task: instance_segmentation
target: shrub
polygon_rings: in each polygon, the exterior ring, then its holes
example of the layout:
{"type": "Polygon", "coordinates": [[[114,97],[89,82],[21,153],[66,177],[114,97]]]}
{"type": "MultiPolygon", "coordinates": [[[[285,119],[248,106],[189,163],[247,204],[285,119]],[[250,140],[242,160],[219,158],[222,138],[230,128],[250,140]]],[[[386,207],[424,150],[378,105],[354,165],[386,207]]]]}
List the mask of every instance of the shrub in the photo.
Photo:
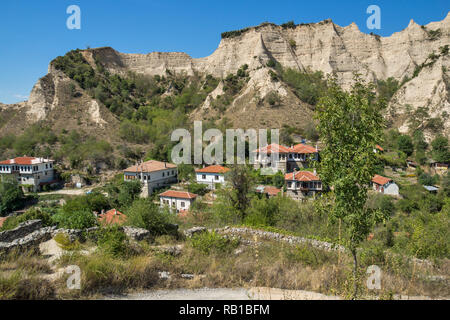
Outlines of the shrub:
{"type": "Polygon", "coordinates": [[[9,179],[5,178],[0,181],[0,216],[17,209],[21,207],[23,203],[24,195],[22,189],[19,185],[16,179],[9,179]]]}
{"type": "Polygon", "coordinates": [[[131,226],[143,228],[149,230],[152,235],[156,236],[165,234],[173,232],[173,228],[172,224],[175,220],[175,216],[166,209],[161,208],[148,199],[139,199],[134,201],[132,205],[126,210],[127,220],[127,224],[131,226]]]}
{"type": "Polygon", "coordinates": [[[400,135],[397,140],[397,146],[399,150],[403,152],[408,156],[409,156],[413,153],[414,149],[414,145],[413,145],[411,137],[406,135],[400,135]]]}
{"type": "Polygon", "coordinates": [[[106,254],[115,257],[121,257],[125,256],[128,252],[128,240],[124,232],[118,229],[118,227],[109,227],[107,228],[103,228],[98,231],[97,236],[97,244],[99,249],[106,254]]]}
{"type": "Polygon", "coordinates": [[[191,243],[192,247],[200,251],[205,254],[216,253],[229,253],[239,245],[239,239],[229,239],[221,236],[214,231],[212,232],[205,232],[198,234],[194,235],[191,239],[191,243]]]}
{"type": "Polygon", "coordinates": [[[19,224],[29,220],[34,220],[38,219],[42,221],[42,226],[50,226],[53,224],[51,210],[47,209],[33,208],[27,211],[23,214],[18,216],[14,216],[10,217],[4,221],[3,225],[0,230],[8,230],[13,229],[19,225],[19,224]]]}
{"type": "Polygon", "coordinates": [[[205,184],[193,182],[194,183],[190,183],[188,187],[188,191],[202,196],[206,194],[208,191],[208,186],[205,184]]]}
{"type": "Polygon", "coordinates": [[[67,234],[63,233],[58,233],[53,238],[58,245],[64,250],[70,251],[79,249],[80,245],[80,243],[76,240],[72,242],[67,234]]]}
{"type": "Polygon", "coordinates": [[[53,222],[57,224],[60,228],[71,229],[84,229],[92,227],[97,225],[98,223],[97,219],[93,212],[86,209],[83,209],[75,211],[66,211],[63,209],[56,214],[52,217],[53,222]]]}

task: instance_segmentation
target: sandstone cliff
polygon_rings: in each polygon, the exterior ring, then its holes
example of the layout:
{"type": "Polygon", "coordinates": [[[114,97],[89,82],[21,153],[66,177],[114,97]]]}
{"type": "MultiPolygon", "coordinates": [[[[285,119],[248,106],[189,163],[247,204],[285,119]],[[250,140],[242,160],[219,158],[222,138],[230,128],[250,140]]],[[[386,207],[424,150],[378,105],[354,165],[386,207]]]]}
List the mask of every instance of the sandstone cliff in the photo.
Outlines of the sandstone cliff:
{"type": "MultiPolygon", "coordinates": [[[[288,28],[266,23],[256,27],[247,28],[233,36],[224,37],[215,51],[208,57],[195,59],[184,53],[175,52],[169,53],[155,52],[147,54],[124,54],[107,47],[85,50],[84,55],[91,65],[99,60],[109,72],[123,74],[131,71],[146,75],[162,75],[169,71],[189,75],[198,74],[209,74],[221,78],[236,71],[244,64],[248,65],[250,79],[225,114],[214,114],[210,107],[211,100],[221,93],[221,84],[207,98],[202,107],[192,113],[194,119],[225,116],[233,120],[235,126],[248,126],[249,120],[258,120],[251,125],[281,126],[286,120],[293,126],[310,120],[311,110],[295,96],[286,84],[273,81],[268,73],[267,61],[273,60],[286,67],[302,70],[321,71],[325,74],[335,74],[344,88],[350,87],[355,71],[368,81],[384,80],[391,77],[403,83],[391,101],[387,116],[402,132],[407,130],[405,113],[422,106],[428,106],[432,116],[441,116],[444,111],[450,114],[449,84],[450,58],[448,54],[439,56],[434,62],[428,65],[430,53],[438,54],[441,47],[450,44],[450,13],[444,20],[421,26],[412,21],[405,29],[388,37],[383,37],[362,33],[354,23],[342,28],[329,20],[313,24],[303,24],[288,28]],[[282,99],[277,110],[262,106],[259,102],[272,92],[276,92],[282,99]]],[[[49,73],[36,83],[27,102],[11,107],[25,111],[30,122],[45,119],[51,115],[53,110],[64,107],[71,99],[64,95],[64,89],[71,80],[59,71],[49,67],[49,73]]],[[[107,109],[84,94],[76,104],[85,106],[79,110],[90,114],[85,118],[99,128],[116,121],[107,109]]],[[[450,122],[447,118],[444,125],[446,134],[450,133],[450,122]]],[[[3,105],[2,110],[9,109],[3,105]]]]}

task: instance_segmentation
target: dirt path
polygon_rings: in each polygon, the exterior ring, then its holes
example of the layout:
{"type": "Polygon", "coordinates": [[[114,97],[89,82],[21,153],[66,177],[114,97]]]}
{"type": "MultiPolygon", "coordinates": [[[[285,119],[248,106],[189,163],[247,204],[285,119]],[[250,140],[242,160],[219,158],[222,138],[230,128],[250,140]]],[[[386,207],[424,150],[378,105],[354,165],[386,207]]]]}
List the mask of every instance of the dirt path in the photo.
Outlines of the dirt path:
{"type": "Polygon", "coordinates": [[[104,299],[109,300],[195,300],[338,300],[341,298],[334,296],[328,296],[314,292],[299,290],[288,290],[269,288],[262,288],[252,288],[248,289],[242,288],[231,289],[227,288],[209,289],[211,288],[195,289],[185,289],[163,290],[147,291],[139,293],[134,293],[126,295],[113,295],[105,296],[104,299]]]}

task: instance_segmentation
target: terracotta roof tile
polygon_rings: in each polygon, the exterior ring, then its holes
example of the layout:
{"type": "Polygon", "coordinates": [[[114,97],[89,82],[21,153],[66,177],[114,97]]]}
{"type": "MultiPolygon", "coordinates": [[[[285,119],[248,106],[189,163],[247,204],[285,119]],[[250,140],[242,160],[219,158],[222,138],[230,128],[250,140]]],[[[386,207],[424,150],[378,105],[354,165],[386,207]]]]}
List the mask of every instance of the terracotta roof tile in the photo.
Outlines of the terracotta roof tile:
{"type": "Polygon", "coordinates": [[[153,160],[150,160],[138,165],[135,165],[124,170],[124,172],[147,172],[145,173],[160,171],[166,169],[174,168],[178,167],[175,164],[153,160]]]}
{"type": "Polygon", "coordinates": [[[213,165],[200,169],[196,170],[196,172],[201,173],[225,173],[229,171],[230,171],[230,169],[222,166],[220,165],[213,165]]]}
{"type": "Polygon", "coordinates": [[[197,196],[197,194],[194,194],[189,192],[183,191],[168,190],[158,195],[161,197],[167,197],[185,199],[195,199],[197,196]]]}
{"type": "Polygon", "coordinates": [[[7,217],[0,217],[0,227],[2,227],[4,222],[6,221],[7,217]]]}
{"type": "Polygon", "coordinates": [[[315,147],[310,146],[305,144],[301,144],[301,143],[289,148],[289,150],[290,152],[306,154],[311,153],[316,153],[318,152],[315,147]]]}
{"type": "Polygon", "coordinates": [[[278,144],[273,143],[269,145],[260,148],[254,151],[257,153],[261,153],[264,152],[268,154],[275,153],[289,153],[289,148],[283,146],[278,144]]]}
{"type": "Polygon", "coordinates": [[[115,209],[112,209],[100,215],[99,219],[98,219],[100,223],[108,225],[113,224],[120,224],[118,225],[125,223],[128,217],[124,214],[115,209]]]}
{"type": "Polygon", "coordinates": [[[264,188],[264,192],[271,196],[275,196],[281,192],[281,191],[282,190],[272,186],[267,186],[264,188]]]}
{"type": "Polygon", "coordinates": [[[375,175],[372,179],[372,182],[382,186],[392,181],[392,179],[384,177],[379,175],[375,175]]]}
{"type": "Polygon", "coordinates": [[[0,162],[1,165],[15,164],[20,165],[26,165],[37,164],[45,162],[54,161],[52,160],[48,160],[41,158],[33,157],[29,157],[23,156],[25,157],[17,157],[12,159],[6,160],[0,162]]]}
{"type": "Polygon", "coordinates": [[[285,176],[285,180],[289,180],[304,181],[320,181],[320,178],[316,175],[314,175],[314,173],[307,171],[298,171],[300,172],[295,172],[286,174],[285,176]],[[295,178],[294,176],[295,174],[295,178]]]}

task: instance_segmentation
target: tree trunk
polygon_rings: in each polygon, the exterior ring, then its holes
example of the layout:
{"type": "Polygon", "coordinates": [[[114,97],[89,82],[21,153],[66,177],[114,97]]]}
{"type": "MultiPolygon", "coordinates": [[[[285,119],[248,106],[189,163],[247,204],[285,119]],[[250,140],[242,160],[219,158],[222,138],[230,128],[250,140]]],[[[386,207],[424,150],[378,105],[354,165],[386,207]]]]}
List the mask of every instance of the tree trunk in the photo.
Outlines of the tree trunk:
{"type": "Polygon", "coordinates": [[[355,300],[357,296],[357,267],[358,269],[357,255],[356,248],[352,248],[351,250],[353,258],[354,264],[353,272],[354,282],[354,290],[352,298],[352,300],[355,300]]]}

